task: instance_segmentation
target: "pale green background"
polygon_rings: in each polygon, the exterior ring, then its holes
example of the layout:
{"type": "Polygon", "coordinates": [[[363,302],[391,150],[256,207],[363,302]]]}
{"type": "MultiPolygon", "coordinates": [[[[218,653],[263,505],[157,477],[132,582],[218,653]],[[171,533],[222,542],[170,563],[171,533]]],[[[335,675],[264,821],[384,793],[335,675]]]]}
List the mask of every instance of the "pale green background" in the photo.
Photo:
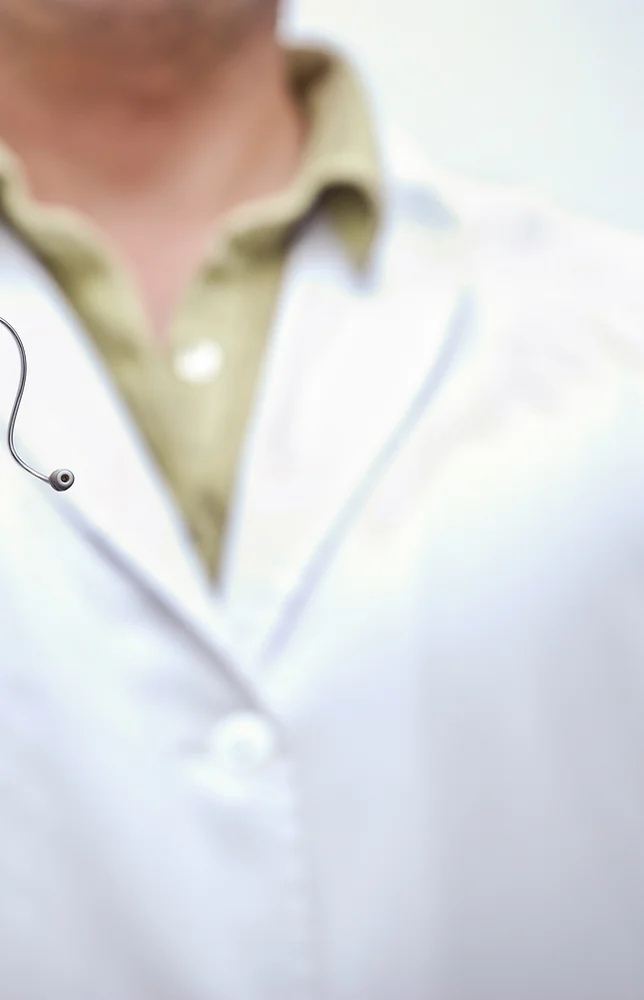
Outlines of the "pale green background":
{"type": "Polygon", "coordinates": [[[483,177],[514,181],[530,185],[568,207],[616,224],[644,230],[644,0],[339,0],[292,0],[286,22],[289,35],[330,38],[355,51],[374,88],[390,111],[437,163],[483,177]]]}

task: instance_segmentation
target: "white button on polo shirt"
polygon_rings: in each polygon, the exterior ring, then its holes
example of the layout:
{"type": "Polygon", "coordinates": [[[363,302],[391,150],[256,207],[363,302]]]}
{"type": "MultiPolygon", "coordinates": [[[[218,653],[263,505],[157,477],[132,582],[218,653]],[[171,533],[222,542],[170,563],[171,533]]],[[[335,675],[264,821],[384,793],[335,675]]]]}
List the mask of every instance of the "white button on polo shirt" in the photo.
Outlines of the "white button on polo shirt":
{"type": "Polygon", "coordinates": [[[174,358],[173,366],[176,376],[183,382],[196,385],[205,385],[213,382],[218,376],[223,364],[224,358],[223,351],[220,345],[214,341],[202,341],[177,353],[174,358]]]}

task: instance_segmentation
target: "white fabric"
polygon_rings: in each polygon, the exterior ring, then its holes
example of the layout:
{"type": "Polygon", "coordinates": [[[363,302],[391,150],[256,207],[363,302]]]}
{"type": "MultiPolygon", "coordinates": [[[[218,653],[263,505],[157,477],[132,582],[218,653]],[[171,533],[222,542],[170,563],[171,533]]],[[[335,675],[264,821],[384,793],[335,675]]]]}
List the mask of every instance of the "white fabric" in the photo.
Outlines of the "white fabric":
{"type": "MultiPolygon", "coordinates": [[[[0,237],[0,311],[24,336],[31,369],[17,440],[26,458],[45,472],[68,465],[78,476],[73,491],[61,496],[26,476],[3,450],[0,460],[0,996],[13,1000],[637,1000],[644,995],[644,255],[640,241],[564,217],[519,195],[426,173],[400,145],[392,145],[388,223],[368,276],[357,275],[321,220],[313,225],[295,250],[245,453],[220,594],[213,596],[165,489],[89,342],[50,279],[7,230],[0,237]]],[[[18,374],[16,349],[8,337],[0,341],[0,417],[8,416],[18,374]]]]}

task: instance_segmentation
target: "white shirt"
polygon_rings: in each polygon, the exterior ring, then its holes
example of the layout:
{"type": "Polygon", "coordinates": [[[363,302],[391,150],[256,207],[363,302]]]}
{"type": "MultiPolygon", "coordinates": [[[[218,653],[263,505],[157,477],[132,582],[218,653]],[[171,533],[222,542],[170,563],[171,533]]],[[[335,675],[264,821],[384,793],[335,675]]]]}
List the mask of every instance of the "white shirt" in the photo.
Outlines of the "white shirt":
{"type": "MultiPolygon", "coordinates": [[[[57,495],[0,455],[0,983],[6,1000],[539,1000],[637,1000],[644,990],[644,782],[644,446],[642,243],[557,213],[523,196],[431,174],[392,144],[388,223],[368,279],[357,277],[321,220],[309,228],[293,257],[244,459],[221,596],[212,594],[169,497],[91,345],[48,276],[8,231],[0,239],[0,309],[26,339],[31,374],[17,432],[20,450],[37,468],[71,467],[78,479],[70,494],[57,495]]],[[[18,375],[14,347],[0,344],[0,404],[8,413],[18,375]]]]}

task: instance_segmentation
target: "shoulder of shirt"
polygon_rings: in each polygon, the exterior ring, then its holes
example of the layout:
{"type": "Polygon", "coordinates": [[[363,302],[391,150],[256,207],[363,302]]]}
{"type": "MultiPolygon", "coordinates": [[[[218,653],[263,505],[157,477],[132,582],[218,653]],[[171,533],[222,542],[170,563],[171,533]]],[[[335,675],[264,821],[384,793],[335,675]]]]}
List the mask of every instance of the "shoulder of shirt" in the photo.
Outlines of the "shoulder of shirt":
{"type": "Polygon", "coordinates": [[[460,228],[477,271],[493,282],[506,285],[508,295],[534,297],[575,304],[581,312],[600,312],[621,322],[626,318],[644,347],[644,234],[620,229],[565,210],[535,192],[522,188],[468,178],[433,166],[401,132],[388,129],[382,145],[389,196],[396,204],[395,212],[404,214],[415,227],[426,228],[429,236],[438,222],[460,228]]]}
{"type": "Polygon", "coordinates": [[[459,226],[473,243],[506,250],[516,254],[527,253],[533,259],[539,252],[553,254],[560,248],[580,258],[595,259],[612,271],[631,266],[644,268],[644,233],[633,232],[562,209],[547,198],[528,188],[475,179],[430,164],[401,131],[388,131],[384,147],[385,171],[390,192],[394,192],[403,210],[420,222],[427,220],[430,227],[439,216],[459,226]]]}

